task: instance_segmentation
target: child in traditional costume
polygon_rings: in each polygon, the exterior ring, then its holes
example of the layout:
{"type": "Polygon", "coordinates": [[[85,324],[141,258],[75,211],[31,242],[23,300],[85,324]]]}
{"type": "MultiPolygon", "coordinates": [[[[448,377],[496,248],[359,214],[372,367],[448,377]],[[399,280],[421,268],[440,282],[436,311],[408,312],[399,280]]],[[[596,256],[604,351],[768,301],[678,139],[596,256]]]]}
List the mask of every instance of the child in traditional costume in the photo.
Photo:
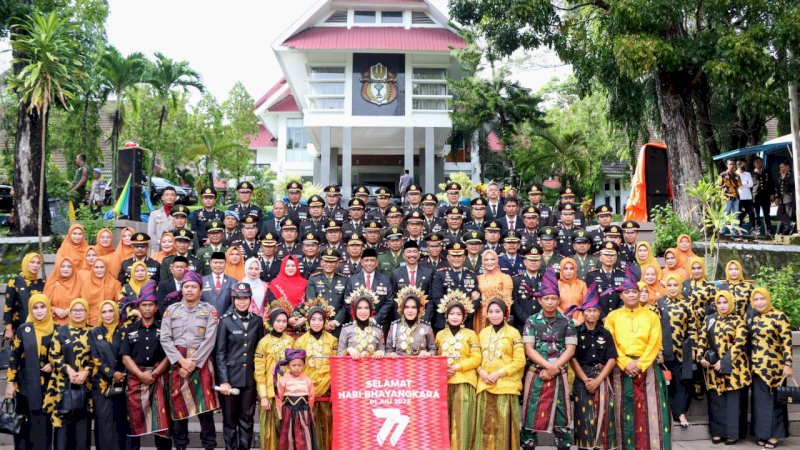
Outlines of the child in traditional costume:
{"type": "Polygon", "coordinates": [[[446,317],[447,327],[436,335],[436,343],[441,355],[448,357],[448,414],[450,426],[450,447],[454,450],[471,450],[473,446],[475,426],[477,373],[475,369],[481,364],[481,350],[478,337],[474,331],[463,326],[467,316],[474,313],[474,304],[462,291],[454,290],[443,297],[436,311],[446,317]]]}
{"type": "Polygon", "coordinates": [[[285,358],[275,366],[273,377],[281,427],[278,450],[317,450],[312,413],[315,401],[315,390],[313,382],[304,372],[306,357],[306,351],[299,349],[285,349],[285,358]],[[284,373],[282,366],[288,366],[288,373],[284,373]]]}
{"type": "Polygon", "coordinates": [[[553,268],[546,271],[541,284],[539,300],[542,310],[528,318],[523,334],[525,353],[532,363],[527,372],[524,385],[523,404],[525,408],[522,424],[522,444],[524,449],[534,449],[538,442],[537,432],[553,433],[557,449],[568,449],[571,445],[573,424],[567,372],[568,363],[574,354],[577,340],[574,324],[571,319],[558,311],[559,301],[559,283],[553,268]]]}

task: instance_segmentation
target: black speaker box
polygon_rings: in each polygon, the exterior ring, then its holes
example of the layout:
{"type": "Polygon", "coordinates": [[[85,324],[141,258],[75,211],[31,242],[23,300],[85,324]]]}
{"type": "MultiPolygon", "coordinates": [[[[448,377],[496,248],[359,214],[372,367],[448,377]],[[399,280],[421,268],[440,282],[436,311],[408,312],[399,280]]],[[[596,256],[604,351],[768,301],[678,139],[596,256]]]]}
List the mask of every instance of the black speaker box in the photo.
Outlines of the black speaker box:
{"type": "Polygon", "coordinates": [[[122,192],[129,176],[131,177],[131,189],[129,199],[129,214],[128,219],[136,221],[141,221],[142,187],[145,180],[143,169],[143,158],[144,152],[142,148],[138,147],[125,147],[119,149],[118,155],[117,178],[117,191],[119,196],[122,192]]]}

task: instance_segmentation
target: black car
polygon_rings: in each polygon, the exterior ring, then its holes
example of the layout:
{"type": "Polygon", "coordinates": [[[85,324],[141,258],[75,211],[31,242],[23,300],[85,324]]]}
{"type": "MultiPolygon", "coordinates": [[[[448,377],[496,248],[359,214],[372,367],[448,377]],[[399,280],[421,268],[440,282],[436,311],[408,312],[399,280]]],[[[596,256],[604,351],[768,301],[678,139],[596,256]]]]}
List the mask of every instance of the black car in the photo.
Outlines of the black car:
{"type": "MultiPolygon", "coordinates": [[[[165,188],[169,186],[173,187],[177,195],[176,204],[195,205],[199,201],[195,190],[191,188],[182,188],[161,177],[152,177],[153,192],[150,195],[151,202],[155,205],[161,203],[161,197],[165,188]]],[[[106,187],[106,192],[105,203],[109,205],[113,204],[116,199],[112,198],[110,185],[106,187]]]]}
{"type": "Polygon", "coordinates": [[[13,203],[12,186],[6,185],[0,185],[0,211],[11,211],[13,208],[13,203]]]}

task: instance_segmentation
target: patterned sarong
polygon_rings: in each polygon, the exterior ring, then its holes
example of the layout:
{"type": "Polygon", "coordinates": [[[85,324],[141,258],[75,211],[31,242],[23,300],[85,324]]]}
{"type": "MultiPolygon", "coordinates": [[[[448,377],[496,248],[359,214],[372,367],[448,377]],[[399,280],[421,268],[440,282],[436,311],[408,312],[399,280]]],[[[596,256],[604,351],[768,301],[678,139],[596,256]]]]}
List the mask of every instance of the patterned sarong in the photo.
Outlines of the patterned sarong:
{"type": "Polygon", "coordinates": [[[448,414],[450,426],[450,441],[452,450],[471,450],[473,447],[475,428],[476,404],[476,388],[467,383],[461,383],[448,385],[448,414]]]}
{"type": "Polygon", "coordinates": [[[669,409],[667,388],[660,368],[652,366],[643,373],[633,378],[629,377],[617,367],[613,373],[614,408],[616,425],[616,434],[619,448],[629,450],[647,449],[654,450],[671,450],[671,414],[669,409]]]}
{"type": "MultiPolygon", "coordinates": [[[[162,373],[151,386],[146,385],[134,376],[129,376],[127,382],[127,409],[130,428],[129,436],[134,437],[155,433],[167,437],[171,420],[168,412],[166,378],[162,373]]],[[[152,369],[140,367],[140,370],[152,369]]]]}
{"type": "MultiPolygon", "coordinates": [[[[214,376],[212,362],[209,358],[203,367],[198,367],[186,378],[182,378],[179,373],[180,365],[175,363],[170,369],[170,400],[173,420],[186,419],[208,411],[213,411],[220,408],[219,402],[216,393],[213,389],[214,383],[214,376]]],[[[186,357],[186,349],[182,347],[176,347],[182,355],[186,357]]]]}
{"type": "MultiPolygon", "coordinates": [[[[616,449],[616,439],[615,434],[613,396],[611,385],[611,376],[604,380],[593,394],[588,392],[582,380],[575,378],[573,393],[575,401],[574,415],[575,429],[575,445],[581,448],[616,449]]],[[[582,366],[584,373],[591,378],[595,378],[602,371],[603,365],[591,366],[582,366]]]]}
{"type": "Polygon", "coordinates": [[[525,409],[522,425],[524,429],[529,431],[553,433],[555,428],[566,428],[571,429],[573,425],[569,397],[569,387],[567,374],[564,370],[557,376],[548,381],[543,381],[538,375],[539,369],[531,366],[526,373],[523,396],[523,405],[525,409]]]}
{"type": "Polygon", "coordinates": [[[286,397],[285,402],[282,407],[281,420],[281,430],[278,448],[280,450],[318,450],[311,410],[307,402],[307,397],[286,397]]]}

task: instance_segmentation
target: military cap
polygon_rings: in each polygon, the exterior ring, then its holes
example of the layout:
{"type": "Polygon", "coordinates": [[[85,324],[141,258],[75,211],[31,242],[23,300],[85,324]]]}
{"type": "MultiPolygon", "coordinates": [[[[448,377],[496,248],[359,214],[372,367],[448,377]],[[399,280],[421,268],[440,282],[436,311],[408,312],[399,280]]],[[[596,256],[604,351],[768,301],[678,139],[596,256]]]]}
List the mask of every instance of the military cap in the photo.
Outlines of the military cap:
{"type": "Polygon", "coordinates": [[[460,184],[456,182],[452,181],[446,185],[446,191],[461,191],[462,188],[460,184]]]}
{"type": "Polygon", "coordinates": [[[604,254],[614,254],[618,253],[619,249],[618,245],[614,242],[610,241],[606,241],[601,244],[600,248],[600,252],[604,254]]]}
{"type": "Polygon", "coordinates": [[[487,204],[486,200],[480,197],[474,199],[470,202],[471,206],[484,206],[484,208],[487,204]]]}
{"type": "Polygon", "coordinates": [[[364,225],[363,230],[366,231],[375,231],[379,232],[383,229],[380,223],[375,221],[369,221],[364,225]]]}
{"type": "Polygon", "coordinates": [[[272,233],[270,232],[265,232],[261,237],[260,241],[261,245],[269,247],[272,247],[277,245],[278,241],[277,237],[272,233]]]}
{"type": "Polygon", "coordinates": [[[524,255],[525,259],[532,260],[541,260],[542,256],[542,249],[537,245],[533,245],[528,250],[524,255]]]}
{"type": "Polygon", "coordinates": [[[388,240],[401,239],[402,239],[403,235],[403,230],[399,227],[391,227],[386,230],[384,234],[384,238],[388,240]]]}
{"type": "Polygon", "coordinates": [[[386,214],[387,217],[391,215],[402,215],[402,210],[396,206],[392,205],[387,209],[386,214]]]}
{"type": "Polygon", "coordinates": [[[625,229],[625,232],[632,231],[638,231],[640,227],[639,223],[635,221],[631,220],[627,220],[623,222],[622,222],[621,226],[624,231],[625,229]]]}
{"type": "Polygon", "coordinates": [[[431,233],[426,236],[425,237],[425,241],[429,243],[436,243],[443,242],[443,236],[439,233],[431,233]]]}
{"type": "Polygon", "coordinates": [[[534,194],[542,194],[542,192],[540,188],[536,185],[533,185],[529,188],[528,193],[529,195],[534,194]]]}
{"type": "Polygon", "coordinates": [[[578,229],[573,233],[572,238],[572,243],[589,243],[591,240],[587,232],[583,229],[578,229]]]}
{"type": "Polygon", "coordinates": [[[135,233],[131,236],[131,244],[133,245],[144,244],[148,244],[151,238],[150,237],[147,233],[139,232],[135,233]]]}
{"type": "Polygon", "coordinates": [[[225,217],[232,217],[238,221],[240,220],[240,216],[239,215],[236,211],[230,210],[226,210],[224,214],[225,214],[225,217]]]}
{"type": "Polygon", "coordinates": [[[186,217],[188,216],[190,212],[187,206],[180,204],[173,206],[173,207],[170,213],[170,215],[174,217],[178,216],[182,216],[186,217]]]}
{"type": "Polygon", "coordinates": [[[465,244],[455,241],[449,243],[446,248],[448,255],[457,256],[464,255],[466,249],[465,244]]]}
{"type": "Polygon", "coordinates": [[[216,252],[212,252],[210,258],[212,260],[226,260],[226,256],[225,252],[218,251],[216,252]]]}
{"type": "Polygon", "coordinates": [[[525,208],[522,213],[523,217],[539,217],[540,215],[539,209],[533,206],[528,206],[530,207],[525,208]]]}
{"type": "Polygon", "coordinates": [[[242,190],[248,190],[252,191],[254,190],[254,186],[250,182],[246,181],[241,181],[237,186],[237,191],[242,190]]]}
{"type": "Polygon", "coordinates": [[[467,244],[483,244],[484,240],[483,232],[473,230],[469,231],[462,236],[462,240],[467,244]]]}
{"type": "Polygon", "coordinates": [[[409,186],[406,192],[406,194],[414,193],[421,194],[421,188],[417,185],[413,184],[409,186]]]}
{"type": "Polygon", "coordinates": [[[521,240],[518,232],[517,231],[512,229],[513,230],[509,230],[504,234],[503,239],[503,243],[517,243],[521,240]]]}
{"type": "Polygon", "coordinates": [[[324,228],[325,232],[332,231],[341,230],[341,226],[337,221],[333,220],[329,220],[324,224],[324,228]]]}
{"type": "Polygon", "coordinates": [[[295,192],[302,191],[303,187],[302,184],[296,181],[293,181],[288,183],[286,187],[288,193],[289,192],[295,192]]]}
{"type": "Polygon", "coordinates": [[[414,210],[407,215],[405,219],[407,223],[415,222],[420,223],[424,222],[424,218],[423,214],[419,211],[418,210],[414,210]]]}
{"type": "Polygon", "coordinates": [[[250,284],[245,282],[239,282],[232,288],[231,293],[231,297],[248,298],[252,296],[252,292],[250,284]]]}
{"type": "Polygon", "coordinates": [[[297,229],[297,223],[293,220],[291,218],[287,218],[282,221],[281,226],[281,230],[286,229],[297,229]]]}
{"type": "Polygon", "coordinates": [[[619,226],[615,225],[611,225],[602,230],[604,231],[604,235],[609,236],[617,236],[617,237],[621,236],[622,232],[622,230],[619,226]]]}
{"type": "Polygon", "coordinates": [[[192,232],[188,230],[184,229],[182,229],[175,232],[173,232],[175,240],[183,240],[192,241],[194,236],[192,232]]]}
{"type": "Polygon", "coordinates": [[[341,259],[341,255],[334,247],[329,247],[321,252],[321,260],[329,262],[335,262],[341,259]]]}
{"type": "Polygon", "coordinates": [[[246,215],[242,221],[242,226],[245,227],[255,227],[258,225],[258,221],[256,217],[250,215],[246,215]]]}
{"type": "Polygon", "coordinates": [[[566,187],[560,190],[560,196],[575,196],[576,194],[574,190],[570,187],[566,187]]]}
{"type": "Polygon", "coordinates": [[[553,227],[547,226],[548,227],[544,227],[539,231],[539,235],[540,239],[545,240],[553,240],[556,238],[557,232],[553,227]]]}
{"type": "Polygon", "coordinates": [[[358,198],[353,198],[349,201],[348,205],[349,209],[356,209],[361,208],[362,210],[365,206],[363,200],[362,200],[358,198]]]}
{"type": "Polygon", "coordinates": [[[561,203],[559,207],[559,210],[563,212],[564,211],[568,211],[575,212],[576,208],[574,204],[572,203],[561,203]]]}
{"type": "Polygon", "coordinates": [[[201,197],[217,197],[217,193],[215,189],[211,187],[206,187],[202,190],[201,195],[201,197]]]}
{"type": "Polygon", "coordinates": [[[224,226],[222,222],[214,220],[215,221],[210,221],[205,224],[205,228],[208,234],[209,233],[216,232],[220,232],[224,231],[224,226]]]}
{"type": "Polygon", "coordinates": [[[362,236],[358,233],[355,232],[350,234],[346,237],[346,244],[349,245],[353,243],[364,244],[364,240],[362,236]]]}
{"type": "Polygon", "coordinates": [[[485,232],[486,231],[500,232],[502,228],[498,222],[496,221],[490,221],[484,228],[485,232]]]}
{"type": "Polygon", "coordinates": [[[319,244],[319,239],[316,233],[310,232],[309,232],[302,237],[302,244],[313,243],[319,244]]]}
{"type": "Polygon", "coordinates": [[[355,196],[362,195],[366,196],[370,195],[368,189],[364,186],[358,186],[354,188],[353,195],[355,196]]]}
{"type": "Polygon", "coordinates": [[[450,207],[452,208],[448,208],[446,212],[446,216],[450,216],[452,215],[460,217],[464,218],[463,217],[463,215],[459,207],[450,207]]]}
{"type": "Polygon", "coordinates": [[[409,249],[419,249],[419,244],[414,240],[410,240],[405,242],[403,246],[403,250],[409,249]]]}
{"type": "Polygon", "coordinates": [[[362,254],[362,258],[377,258],[378,256],[377,250],[373,248],[368,248],[364,250],[362,254]]]}
{"type": "Polygon", "coordinates": [[[422,198],[421,203],[430,203],[437,204],[439,203],[438,199],[435,195],[431,193],[426,193],[428,194],[424,194],[422,198]]]}
{"type": "Polygon", "coordinates": [[[323,199],[318,195],[312,195],[308,200],[307,205],[310,207],[323,207],[325,203],[323,199]]]}
{"type": "Polygon", "coordinates": [[[606,214],[610,215],[613,213],[613,209],[610,206],[606,205],[599,205],[595,210],[595,214],[598,215],[606,214]]]}
{"type": "Polygon", "coordinates": [[[339,195],[341,191],[339,186],[337,185],[331,185],[326,187],[325,186],[324,193],[327,195],[334,194],[339,195]]]}
{"type": "Polygon", "coordinates": [[[391,193],[388,190],[388,189],[382,187],[376,190],[376,196],[379,197],[391,197],[391,193]]]}

